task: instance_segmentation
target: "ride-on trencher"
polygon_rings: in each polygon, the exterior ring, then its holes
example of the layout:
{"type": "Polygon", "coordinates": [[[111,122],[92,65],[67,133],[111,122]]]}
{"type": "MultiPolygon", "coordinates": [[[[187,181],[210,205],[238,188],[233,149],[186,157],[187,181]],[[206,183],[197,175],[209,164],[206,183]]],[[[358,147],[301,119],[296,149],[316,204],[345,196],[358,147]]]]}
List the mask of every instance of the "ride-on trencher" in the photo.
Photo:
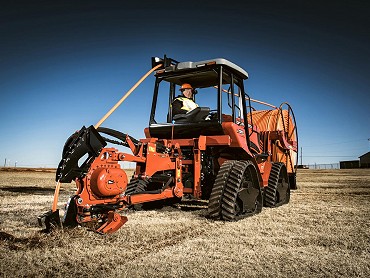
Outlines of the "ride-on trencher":
{"type": "Polygon", "coordinates": [[[62,152],[62,157],[56,172],[56,186],[52,210],[39,217],[39,223],[46,226],[46,232],[57,226],[72,227],[89,222],[96,223],[98,233],[114,233],[128,220],[123,214],[124,210],[139,204],[148,205],[168,201],[181,204],[190,200],[197,200],[207,204],[209,218],[229,221],[241,219],[261,212],[263,206],[275,207],[288,203],[290,198],[290,190],[296,188],[296,170],[298,143],[297,128],[293,112],[289,104],[285,102],[278,107],[259,101],[251,99],[244,89],[244,82],[248,77],[248,73],[236,64],[221,58],[195,62],[178,62],[166,56],[162,59],[152,57],[152,68],[95,126],[83,127],[68,138],[62,152]],[[154,91],[150,116],[149,126],[144,129],[145,138],[138,141],[127,134],[100,126],[104,121],[144,79],[155,71],[154,91]],[[179,87],[184,83],[189,83],[197,89],[197,102],[207,104],[184,114],[172,116],[171,104],[177,94],[179,87]],[[61,183],[71,183],[73,180],[78,188],[68,201],[62,221],[57,208],[58,195],[61,183]],[[124,161],[137,163],[132,177],[129,179],[119,163],[124,161]],[[130,149],[132,153],[124,153],[113,147],[106,147],[108,143],[122,145],[130,149]],[[264,110],[255,110],[250,103],[258,103],[268,108],[264,110]]]}

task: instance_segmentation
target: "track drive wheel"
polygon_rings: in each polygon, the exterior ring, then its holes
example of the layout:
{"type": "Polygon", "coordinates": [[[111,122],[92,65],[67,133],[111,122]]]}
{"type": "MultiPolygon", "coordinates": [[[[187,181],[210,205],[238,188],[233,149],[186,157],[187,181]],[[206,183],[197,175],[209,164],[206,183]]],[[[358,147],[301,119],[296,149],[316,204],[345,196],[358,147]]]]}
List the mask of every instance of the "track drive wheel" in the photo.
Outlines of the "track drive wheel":
{"type": "Polygon", "coordinates": [[[257,171],[254,165],[251,161],[229,161],[224,163],[221,167],[214,186],[209,203],[208,213],[210,217],[229,221],[238,220],[261,212],[263,203],[262,191],[261,190],[258,179],[257,171]]]}
{"type": "Polygon", "coordinates": [[[279,162],[277,163],[273,163],[268,182],[268,186],[265,188],[264,205],[268,207],[277,207],[281,205],[289,203],[290,199],[290,188],[288,180],[287,170],[284,163],[279,162]]]}

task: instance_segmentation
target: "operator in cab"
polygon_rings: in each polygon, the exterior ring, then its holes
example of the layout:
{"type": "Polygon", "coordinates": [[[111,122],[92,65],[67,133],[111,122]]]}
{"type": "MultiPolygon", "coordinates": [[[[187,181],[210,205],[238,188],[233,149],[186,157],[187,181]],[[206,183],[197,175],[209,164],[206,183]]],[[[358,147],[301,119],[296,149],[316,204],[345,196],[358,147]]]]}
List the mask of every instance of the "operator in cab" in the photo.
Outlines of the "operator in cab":
{"type": "Polygon", "coordinates": [[[180,89],[182,95],[176,97],[172,103],[172,117],[178,114],[185,114],[189,112],[198,107],[198,104],[195,103],[193,99],[194,89],[190,84],[186,83],[183,83],[180,89]]]}

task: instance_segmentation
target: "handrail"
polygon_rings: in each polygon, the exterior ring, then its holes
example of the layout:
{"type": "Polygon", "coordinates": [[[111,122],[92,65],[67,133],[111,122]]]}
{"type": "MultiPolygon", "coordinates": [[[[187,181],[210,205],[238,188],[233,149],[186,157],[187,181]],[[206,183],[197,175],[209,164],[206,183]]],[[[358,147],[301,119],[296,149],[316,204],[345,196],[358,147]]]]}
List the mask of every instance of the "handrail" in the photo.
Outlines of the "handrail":
{"type": "MultiPolygon", "coordinates": [[[[261,101],[250,98],[249,97],[250,101],[264,105],[271,107],[275,109],[278,109],[278,107],[274,105],[261,101]]],[[[222,91],[226,93],[231,94],[230,92],[225,89],[222,89],[222,91]]],[[[217,89],[219,87],[217,86],[212,86],[217,89]]],[[[239,96],[238,94],[234,94],[234,96],[239,96]]]]}

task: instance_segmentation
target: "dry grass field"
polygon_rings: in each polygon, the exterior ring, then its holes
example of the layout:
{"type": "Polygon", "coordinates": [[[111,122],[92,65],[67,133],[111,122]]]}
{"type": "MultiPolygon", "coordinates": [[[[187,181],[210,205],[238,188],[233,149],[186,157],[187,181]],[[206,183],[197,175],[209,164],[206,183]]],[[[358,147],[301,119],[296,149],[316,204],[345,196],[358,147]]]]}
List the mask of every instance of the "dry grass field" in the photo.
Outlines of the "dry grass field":
{"type": "MultiPolygon", "coordinates": [[[[264,208],[259,215],[236,222],[222,222],[205,219],[206,210],[183,211],[173,207],[166,207],[160,210],[128,212],[129,221],[116,233],[111,235],[100,235],[83,228],[55,232],[51,234],[42,234],[37,224],[37,216],[50,209],[54,190],[54,174],[50,172],[18,171],[0,171],[0,277],[67,277],[71,276],[96,277],[370,277],[370,169],[351,170],[299,170],[298,175],[299,190],[293,191],[290,204],[275,209],[264,208]]],[[[73,184],[63,185],[58,206],[62,207],[74,190],[73,184]]]]}

